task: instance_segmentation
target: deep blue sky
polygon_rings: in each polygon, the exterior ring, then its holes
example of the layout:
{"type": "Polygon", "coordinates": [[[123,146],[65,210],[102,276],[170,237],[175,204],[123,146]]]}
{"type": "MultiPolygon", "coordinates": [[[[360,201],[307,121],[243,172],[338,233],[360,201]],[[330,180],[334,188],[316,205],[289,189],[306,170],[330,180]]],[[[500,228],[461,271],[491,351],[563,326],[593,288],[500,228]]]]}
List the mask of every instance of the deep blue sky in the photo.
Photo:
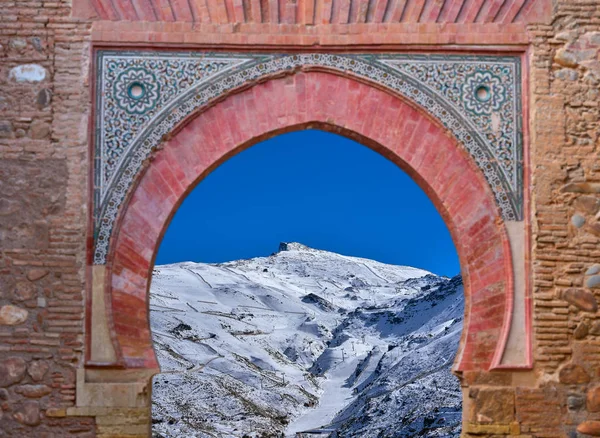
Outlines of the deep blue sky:
{"type": "Polygon", "coordinates": [[[410,177],[391,162],[365,146],[341,136],[316,130],[307,130],[280,135],[262,142],[233,157],[215,170],[190,193],[176,213],[166,233],[157,257],[156,265],[182,261],[217,262],[268,255],[276,251],[280,241],[297,241],[312,247],[376,260],[387,263],[423,268],[440,275],[452,276],[458,274],[460,269],[455,249],[443,220],[425,194],[410,177]]]}

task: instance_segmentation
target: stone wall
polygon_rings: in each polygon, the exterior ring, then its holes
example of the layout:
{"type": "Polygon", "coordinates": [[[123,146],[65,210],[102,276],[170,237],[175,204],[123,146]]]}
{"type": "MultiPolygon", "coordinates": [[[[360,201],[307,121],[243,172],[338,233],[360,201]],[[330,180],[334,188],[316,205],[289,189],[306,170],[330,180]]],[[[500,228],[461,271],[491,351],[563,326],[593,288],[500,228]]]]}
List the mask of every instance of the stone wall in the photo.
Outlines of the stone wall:
{"type": "Polygon", "coordinates": [[[70,2],[3,1],[0,8],[0,342],[0,436],[22,437],[31,436],[92,436],[96,433],[92,417],[64,417],[62,412],[76,403],[76,369],[82,366],[84,343],[84,291],[87,206],[88,131],[89,93],[87,88],[90,25],[70,19],[70,2]]]}
{"type": "Polygon", "coordinates": [[[599,125],[600,65],[600,3],[588,1],[563,1],[558,3],[553,25],[532,27],[532,68],[531,73],[533,121],[531,162],[533,177],[533,256],[535,355],[535,367],[539,389],[529,391],[529,397],[543,398],[546,406],[555,415],[528,415],[523,417],[523,422],[532,433],[546,429],[555,423],[560,433],[573,434],[577,431],[600,436],[599,393],[597,387],[600,375],[600,324],[597,300],[600,295],[600,184],[600,129],[599,125]]]}
{"type": "Polygon", "coordinates": [[[553,24],[529,26],[531,63],[530,68],[530,142],[532,257],[534,368],[532,372],[513,372],[511,377],[498,375],[494,378],[481,381],[466,379],[471,386],[466,397],[471,410],[465,413],[467,435],[476,435],[567,436],[600,436],[600,321],[598,317],[598,299],[600,295],[600,137],[599,117],[600,71],[600,1],[557,1],[553,24]]]}
{"type": "Polygon", "coordinates": [[[513,373],[512,379],[499,379],[478,387],[471,387],[468,396],[474,406],[466,430],[474,434],[515,434],[519,432],[528,436],[600,436],[600,321],[598,317],[598,299],[600,295],[600,132],[599,124],[600,64],[600,1],[558,1],[553,24],[530,26],[531,54],[530,86],[532,211],[531,215],[534,348],[534,369],[532,373],[513,373]],[[486,407],[495,414],[513,412],[504,418],[483,418],[486,407]],[[494,425],[499,420],[506,424],[504,428],[494,425]]]}
{"type": "MultiPolygon", "coordinates": [[[[118,383],[124,371],[82,369],[84,361],[87,248],[90,96],[89,91],[91,40],[121,42],[149,41],[186,43],[188,30],[197,44],[213,44],[220,41],[238,45],[260,41],[286,45],[323,43],[338,44],[388,44],[396,49],[406,43],[427,44],[528,44],[530,157],[526,165],[531,173],[531,267],[534,369],[463,373],[465,436],[550,437],[600,435],[600,323],[597,300],[600,296],[600,143],[599,112],[600,74],[600,0],[560,0],[555,2],[552,24],[509,27],[490,26],[482,40],[477,25],[459,26],[370,27],[369,23],[358,23],[321,32],[320,26],[244,24],[249,36],[230,23],[221,27],[205,22],[207,32],[200,32],[190,23],[154,23],[92,22],[92,18],[71,18],[71,1],[51,1],[3,1],[0,11],[0,436],[140,436],[148,433],[148,375],[137,378],[137,386],[118,383]],[[506,29],[515,30],[508,39],[506,29]]],[[[79,16],[95,17],[86,5],[79,16]]]]}

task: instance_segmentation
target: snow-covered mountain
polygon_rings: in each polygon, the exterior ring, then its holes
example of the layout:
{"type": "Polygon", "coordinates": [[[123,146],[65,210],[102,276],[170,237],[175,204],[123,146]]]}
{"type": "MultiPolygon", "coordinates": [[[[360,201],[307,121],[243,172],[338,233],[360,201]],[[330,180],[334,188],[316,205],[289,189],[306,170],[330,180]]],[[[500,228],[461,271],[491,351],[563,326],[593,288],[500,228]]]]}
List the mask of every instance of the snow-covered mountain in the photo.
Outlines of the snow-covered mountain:
{"type": "Polygon", "coordinates": [[[447,279],[416,268],[391,265],[314,249],[295,243],[282,243],[278,252],[267,257],[216,264],[182,263],[155,267],[151,289],[151,328],[162,373],[153,379],[153,433],[156,437],[294,437],[299,432],[323,429],[334,431],[341,437],[366,437],[460,436],[461,394],[458,381],[450,372],[462,328],[463,294],[461,278],[447,279]]]}

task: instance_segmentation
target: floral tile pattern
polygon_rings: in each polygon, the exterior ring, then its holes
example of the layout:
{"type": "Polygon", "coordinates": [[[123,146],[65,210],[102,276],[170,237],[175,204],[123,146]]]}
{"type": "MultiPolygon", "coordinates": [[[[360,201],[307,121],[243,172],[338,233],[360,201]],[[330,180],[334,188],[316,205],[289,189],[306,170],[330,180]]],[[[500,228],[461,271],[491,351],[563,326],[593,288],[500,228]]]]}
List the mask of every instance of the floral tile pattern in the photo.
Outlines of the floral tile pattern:
{"type": "Polygon", "coordinates": [[[503,174],[510,183],[512,190],[517,191],[520,185],[521,160],[520,97],[520,73],[518,61],[514,58],[499,58],[481,57],[467,61],[460,57],[440,56],[413,56],[410,62],[398,59],[384,60],[383,62],[417,80],[431,89],[437,95],[444,98],[467,120],[474,124],[477,131],[481,133],[490,151],[496,159],[503,174]]]}

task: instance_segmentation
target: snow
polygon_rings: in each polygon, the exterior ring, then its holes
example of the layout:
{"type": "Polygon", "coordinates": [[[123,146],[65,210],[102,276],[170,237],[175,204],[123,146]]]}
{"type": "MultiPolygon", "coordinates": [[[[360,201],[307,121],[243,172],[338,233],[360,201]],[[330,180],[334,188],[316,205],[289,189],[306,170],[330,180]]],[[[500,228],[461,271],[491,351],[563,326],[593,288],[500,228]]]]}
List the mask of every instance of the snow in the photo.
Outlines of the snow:
{"type": "Polygon", "coordinates": [[[418,436],[460,436],[461,394],[457,379],[449,372],[462,329],[463,298],[461,278],[446,279],[416,268],[388,265],[374,261],[313,249],[297,243],[286,243],[273,256],[218,264],[182,263],[155,267],[151,289],[151,324],[156,350],[162,373],[155,377],[153,385],[153,434],[157,437],[293,437],[296,432],[322,428],[335,429],[345,437],[418,436]]]}
{"type": "Polygon", "coordinates": [[[322,392],[319,399],[319,405],[318,409],[309,410],[292,422],[286,429],[286,437],[294,437],[295,433],[317,428],[328,424],[333,420],[337,413],[354,399],[352,392],[352,388],[344,384],[348,380],[355,370],[359,361],[357,357],[341,362],[335,366],[325,375],[326,379],[322,386],[322,392]]]}

